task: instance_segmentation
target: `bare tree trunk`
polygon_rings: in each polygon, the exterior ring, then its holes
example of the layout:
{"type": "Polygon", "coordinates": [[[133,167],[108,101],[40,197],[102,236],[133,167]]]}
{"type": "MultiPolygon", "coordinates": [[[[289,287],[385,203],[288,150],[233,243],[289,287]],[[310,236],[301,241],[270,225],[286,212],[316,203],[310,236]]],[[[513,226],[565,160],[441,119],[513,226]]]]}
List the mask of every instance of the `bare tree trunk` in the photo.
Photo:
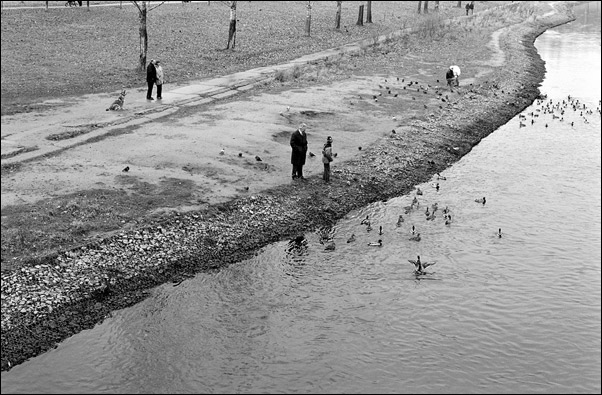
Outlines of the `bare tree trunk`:
{"type": "Polygon", "coordinates": [[[422,1],[418,1],[418,14],[419,14],[421,13],[422,1]]]}
{"type": "Polygon", "coordinates": [[[89,1],[85,2],[87,3],[87,10],[89,13],[90,9],[90,2],[89,1]]]}
{"type": "Polygon", "coordinates": [[[435,11],[438,12],[439,10],[439,3],[440,3],[439,1],[435,1],[435,11]]]}
{"type": "Polygon", "coordinates": [[[45,1],[45,10],[47,13],[49,5],[49,1],[45,1]]]}
{"type": "Polygon", "coordinates": [[[142,0],[139,15],[139,19],[140,27],[139,25],[140,46],[140,50],[139,67],[142,72],[146,69],[146,63],[148,43],[148,38],[146,22],[147,16],[147,2],[142,0]]]}
{"type": "Polygon", "coordinates": [[[367,10],[366,23],[372,23],[372,19],[371,6],[372,1],[367,1],[367,10]]]}
{"type": "Polygon", "coordinates": [[[428,1],[424,1],[424,13],[427,14],[428,14],[428,1]]]}
{"type": "Polygon", "coordinates": [[[356,23],[356,25],[363,26],[364,10],[364,2],[361,2],[363,3],[359,6],[358,19],[356,23]]]}
{"type": "Polygon", "coordinates": [[[232,49],[236,48],[235,47],[236,29],[236,5],[237,1],[231,1],[230,4],[230,17],[229,34],[227,48],[225,49],[230,49],[230,45],[232,42],[232,49]]]}
{"type": "Polygon", "coordinates": [[[307,4],[307,14],[305,24],[305,34],[309,37],[311,34],[311,1],[308,1],[307,4]]]}
{"type": "Polygon", "coordinates": [[[342,8],[342,1],[337,1],[337,9],[335,17],[335,27],[336,29],[340,29],[341,14],[342,8]]]}
{"type": "Polygon", "coordinates": [[[460,8],[461,8],[461,3],[463,2],[459,1],[457,3],[457,7],[460,8]]]}

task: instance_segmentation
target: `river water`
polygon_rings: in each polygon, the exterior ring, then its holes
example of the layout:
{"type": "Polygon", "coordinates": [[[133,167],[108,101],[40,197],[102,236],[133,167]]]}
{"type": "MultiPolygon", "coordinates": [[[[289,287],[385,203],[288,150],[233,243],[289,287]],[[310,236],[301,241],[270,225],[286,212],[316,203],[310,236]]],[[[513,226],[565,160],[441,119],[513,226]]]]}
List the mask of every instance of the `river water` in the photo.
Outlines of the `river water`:
{"type": "Polygon", "coordinates": [[[318,233],[306,234],[306,244],[291,249],[287,241],[266,246],[256,257],[211,274],[201,274],[175,287],[170,283],[154,289],[151,297],[133,307],[119,311],[100,325],[69,338],[55,349],[1,374],[2,393],[156,393],[191,392],[214,393],[475,393],[601,393],[601,123],[600,118],[601,30],[599,2],[577,7],[577,21],[547,31],[536,40],[536,47],[546,63],[547,74],[541,89],[554,104],[579,100],[578,108],[546,114],[537,102],[524,111],[527,120],[515,118],[483,140],[466,156],[440,175],[446,178],[421,184],[420,209],[402,214],[416,193],[374,204],[349,214],[331,229],[336,251],[325,251],[318,233]],[[417,277],[409,260],[419,255],[424,262],[437,262],[417,277]],[[438,202],[437,218],[427,222],[423,209],[438,202]],[[419,242],[409,240],[412,224],[422,236],[419,242]],[[448,206],[453,220],[446,226],[441,210],[448,206]],[[373,229],[370,233],[359,221],[369,215],[373,229]],[[383,247],[367,246],[381,238],[383,247]],[[400,213],[406,221],[395,226],[400,213]],[[353,232],[357,241],[345,242],[353,232]],[[486,205],[474,201],[485,196],[486,205]]]}

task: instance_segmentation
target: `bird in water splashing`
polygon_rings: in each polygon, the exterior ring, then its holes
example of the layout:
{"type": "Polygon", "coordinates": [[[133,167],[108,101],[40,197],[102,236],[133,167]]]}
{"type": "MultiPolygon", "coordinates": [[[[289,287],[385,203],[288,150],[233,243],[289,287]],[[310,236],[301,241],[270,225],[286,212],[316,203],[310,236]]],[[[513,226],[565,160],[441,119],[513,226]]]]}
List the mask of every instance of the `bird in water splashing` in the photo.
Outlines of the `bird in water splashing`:
{"type": "Polygon", "coordinates": [[[437,262],[422,262],[419,255],[418,257],[417,255],[417,260],[409,260],[407,261],[415,265],[415,274],[426,274],[425,269],[430,266],[434,265],[437,262]]]}

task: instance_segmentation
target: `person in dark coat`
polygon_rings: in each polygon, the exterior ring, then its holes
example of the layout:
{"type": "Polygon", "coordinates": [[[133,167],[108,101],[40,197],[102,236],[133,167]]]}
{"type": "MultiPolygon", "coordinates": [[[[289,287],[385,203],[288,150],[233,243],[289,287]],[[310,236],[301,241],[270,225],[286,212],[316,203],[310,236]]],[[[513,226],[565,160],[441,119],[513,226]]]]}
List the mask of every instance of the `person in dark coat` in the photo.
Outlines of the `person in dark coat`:
{"type": "Polygon", "coordinates": [[[147,67],[147,75],[146,79],[148,87],[146,99],[149,100],[155,100],[152,96],[153,87],[155,83],[157,78],[156,73],[156,69],[154,63],[154,59],[151,59],[147,67]]]}
{"type": "Polygon", "coordinates": [[[304,179],[303,174],[303,167],[306,161],[307,145],[306,124],[302,123],[296,131],[292,133],[290,140],[290,144],[292,148],[291,158],[292,170],[292,176],[293,180],[297,178],[304,179]]]}

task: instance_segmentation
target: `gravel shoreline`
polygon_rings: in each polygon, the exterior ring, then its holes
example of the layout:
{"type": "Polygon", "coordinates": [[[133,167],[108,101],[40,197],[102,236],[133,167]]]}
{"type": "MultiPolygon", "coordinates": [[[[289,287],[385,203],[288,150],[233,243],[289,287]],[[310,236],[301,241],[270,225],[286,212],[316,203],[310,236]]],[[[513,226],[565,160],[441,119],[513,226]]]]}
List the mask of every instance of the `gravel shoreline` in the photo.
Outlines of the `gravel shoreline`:
{"type": "Polygon", "coordinates": [[[535,38],[549,28],[573,20],[569,8],[535,21],[514,26],[500,40],[500,46],[506,55],[507,68],[495,71],[485,83],[476,85],[462,94],[454,104],[439,115],[431,114],[429,121],[415,121],[363,150],[361,156],[337,165],[333,172],[332,183],[326,187],[317,176],[305,182],[284,185],[261,193],[212,207],[206,211],[172,215],[168,218],[133,231],[124,231],[110,238],[52,257],[36,266],[2,274],[1,369],[5,371],[54,347],[69,336],[94,326],[110,315],[112,311],[133,305],[146,297],[150,288],[170,281],[175,284],[200,272],[214,270],[250,257],[262,247],[276,241],[291,238],[321,226],[331,226],[350,211],[376,201],[384,200],[407,193],[417,184],[424,182],[457,161],[484,138],[532,103],[540,94],[538,88],[543,79],[546,67],[533,46],[535,38]]]}

